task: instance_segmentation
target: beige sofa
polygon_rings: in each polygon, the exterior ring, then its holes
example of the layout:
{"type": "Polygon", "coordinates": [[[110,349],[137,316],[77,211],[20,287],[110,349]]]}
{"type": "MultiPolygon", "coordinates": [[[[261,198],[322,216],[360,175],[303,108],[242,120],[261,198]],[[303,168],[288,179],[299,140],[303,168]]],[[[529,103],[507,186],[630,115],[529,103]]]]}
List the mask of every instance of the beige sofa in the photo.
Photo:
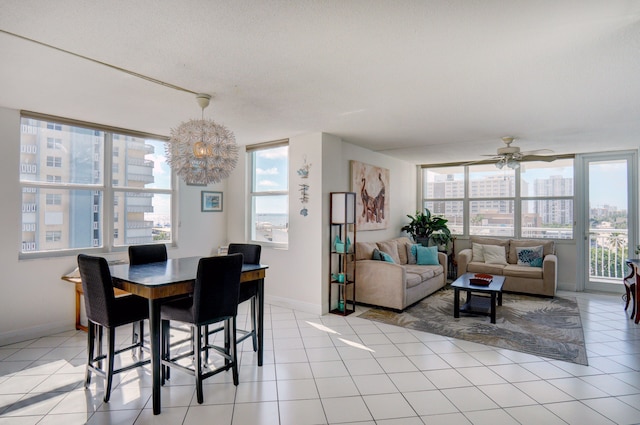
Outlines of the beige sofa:
{"type": "Polygon", "coordinates": [[[507,291],[548,296],[552,297],[556,294],[557,282],[557,259],[554,241],[542,240],[512,239],[502,239],[474,236],[470,237],[471,248],[460,251],[457,256],[458,277],[465,273],[485,273],[505,276],[505,282],[503,290],[507,291]],[[474,257],[473,244],[499,246],[504,248],[506,264],[485,263],[474,257]],[[517,248],[534,247],[543,246],[543,256],[542,267],[534,267],[526,265],[518,265],[517,248]]]}
{"type": "Polygon", "coordinates": [[[426,265],[408,264],[409,258],[407,251],[414,242],[405,237],[379,242],[356,242],[356,302],[363,304],[381,306],[401,311],[446,285],[447,255],[438,252],[439,265],[426,265]],[[390,255],[395,263],[371,260],[375,248],[390,255]]]}

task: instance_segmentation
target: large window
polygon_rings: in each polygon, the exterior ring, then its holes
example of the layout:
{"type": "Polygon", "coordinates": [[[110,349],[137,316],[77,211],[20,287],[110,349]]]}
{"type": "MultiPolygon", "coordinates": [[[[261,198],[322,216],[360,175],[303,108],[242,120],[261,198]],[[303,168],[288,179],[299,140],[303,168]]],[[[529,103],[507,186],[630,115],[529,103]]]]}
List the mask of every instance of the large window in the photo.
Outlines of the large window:
{"type": "Polygon", "coordinates": [[[270,144],[247,147],[251,165],[251,186],[250,190],[251,214],[251,240],[255,242],[283,246],[288,245],[289,212],[288,159],[288,142],[279,142],[270,144]]]}
{"type": "Polygon", "coordinates": [[[573,157],[558,159],[552,162],[522,162],[519,169],[498,169],[492,164],[440,166],[424,166],[422,172],[423,206],[435,214],[449,219],[449,227],[454,235],[483,235],[509,237],[572,239],[574,217],[573,204],[573,157]]]}
{"type": "Polygon", "coordinates": [[[20,182],[22,190],[22,255],[49,255],[55,251],[71,255],[77,251],[92,248],[108,251],[119,246],[158,242],[172,242],[171,226],[174,197],[170,170],[165,160],[165,140],[133,132],[115,131],[95,125],[48,117],[25,115],[21,120],[20,182]]]}

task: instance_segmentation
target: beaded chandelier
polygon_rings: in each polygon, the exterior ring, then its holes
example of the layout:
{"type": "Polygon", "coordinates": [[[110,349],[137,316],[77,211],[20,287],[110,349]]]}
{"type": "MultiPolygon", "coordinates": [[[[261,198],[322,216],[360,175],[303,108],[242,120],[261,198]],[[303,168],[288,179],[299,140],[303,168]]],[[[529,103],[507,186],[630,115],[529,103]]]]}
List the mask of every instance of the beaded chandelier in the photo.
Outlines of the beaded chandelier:
{"type": "Polygon", "coordinates": [[[198,94],[196,98],[202,110],[202,118],[198,120],[191,120],[182,123],[176,128],[171,130],[171,136],[166,148],[167,161],[176,174],[182,177],[185,182],[195,184],[202,184],[217,183],[228,177],[237,164],[238,158],[238,149],[234,134],[224,126],[216,123],[211,119],[204,120],[204,110],[209,104],[211,96],[204,94],[198,94]]]}

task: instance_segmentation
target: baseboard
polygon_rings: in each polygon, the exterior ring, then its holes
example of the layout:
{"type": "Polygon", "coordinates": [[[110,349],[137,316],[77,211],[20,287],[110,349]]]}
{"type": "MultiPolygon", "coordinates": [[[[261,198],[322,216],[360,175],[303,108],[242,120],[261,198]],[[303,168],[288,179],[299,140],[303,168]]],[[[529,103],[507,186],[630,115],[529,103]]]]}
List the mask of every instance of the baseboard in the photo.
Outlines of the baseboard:
{"type": "Polygon", "coordinates": [[[289,308],[294,310],[308,313],[313,314],[322,315],[322,309],[320,305],[309,303],[300,302],[300,301],[287,298],[271,296],[265,296],[265,303],[268,304],[285,308],[289,308]]]}
{"type": "Polygon", "coordinates": [[[29,340],[53,335],[58,333],[67,332],[75,329],[74,323],[67,321],[61,321],[57,322],[44,324],[8,332],[0,333],[0,346],[3,346],[29,340]]]}

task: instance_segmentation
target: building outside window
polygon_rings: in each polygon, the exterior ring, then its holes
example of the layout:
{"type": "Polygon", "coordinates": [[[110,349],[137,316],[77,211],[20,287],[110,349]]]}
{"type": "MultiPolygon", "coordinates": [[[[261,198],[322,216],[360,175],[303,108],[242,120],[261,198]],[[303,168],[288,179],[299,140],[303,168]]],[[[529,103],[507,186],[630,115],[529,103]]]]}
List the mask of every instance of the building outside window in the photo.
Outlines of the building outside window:
{"type": "Polygon", "coordinates": [[[22,188],[22,254],[47,255],[60,251],[73,256],[75,251],[96,248],[103,252],[125,245],[159,242],[166,243],[173,241],[171,228],[174,197],[170,170],[164,156],[165,140],[140,133],[118,134],[97,125],[29,114],[24,114],[21,120],[20,184],[22,188]],[[54,175],[39,171],[36,165],[43,162],[60,170],[54,175]],[[44,142],[49,149],[56,149],[56,155],[46,155],[44,142]],[[107,155],[111,155],[111,167],[105,167],[107,155]],[[53,247],[47,242],[57,242],[53,247]]]}
{"type": "Polygon", "coordinates": [[[251,207],[250,227],[251,231],[250,240],[259,243],[281,246],[287,246],[288,242],[289,214],[288,157],[288,140],[261,145],[247,146],[247,152],[250,157],[251,173],[250,203],[251,207]]]}
{"type": "Polygon", "coordinates": [[[494,164],[487,164],[440,166],[423,166],[422,173],[423,207],[429,209],[432,213],[447,218],[450,230],[456,235],[478,235],[550,239],[573,239],[574,205],[573,157],[567,157],[551,162],[523,162],[519,169],[497,169],[494,164]]]}

